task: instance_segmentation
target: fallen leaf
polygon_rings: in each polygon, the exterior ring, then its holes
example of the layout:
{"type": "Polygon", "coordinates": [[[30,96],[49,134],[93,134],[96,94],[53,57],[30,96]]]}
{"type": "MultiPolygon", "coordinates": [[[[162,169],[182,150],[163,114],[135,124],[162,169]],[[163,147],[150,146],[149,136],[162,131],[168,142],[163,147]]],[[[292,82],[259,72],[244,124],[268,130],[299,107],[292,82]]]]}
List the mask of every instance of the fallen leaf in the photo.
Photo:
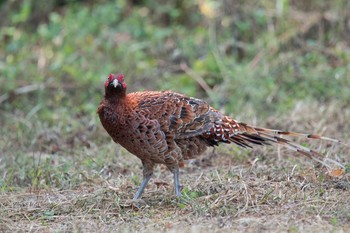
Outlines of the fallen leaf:
{"type": "Polygon", "coordinates": [[[344,169],[340,168],[335,168],[337,169],[330,170],[328,173],[329,176],[333,177],[338,178],[342,177],[345,173],[344,169]]]}

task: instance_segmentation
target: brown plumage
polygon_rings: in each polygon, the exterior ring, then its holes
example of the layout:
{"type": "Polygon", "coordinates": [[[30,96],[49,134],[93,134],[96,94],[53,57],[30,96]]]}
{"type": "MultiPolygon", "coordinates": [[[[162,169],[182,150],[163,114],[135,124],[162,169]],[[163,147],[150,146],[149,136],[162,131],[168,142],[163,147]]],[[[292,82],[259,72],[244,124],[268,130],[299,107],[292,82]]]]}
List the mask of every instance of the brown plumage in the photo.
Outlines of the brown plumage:
{"type": "Polygon", "coordinates": [[[169,91],[149,91],[126,94],[127,85],[124,81],[124,76],[120,74],[110,74],[105,83],[105,95],[98,108],[99,117],[103,126],[113,140],[141,159],[143,166],[143,181],[133,199],[139,199],[153,172],[154,164],[165,164],[174,175],[175,194],[181,197],[179,178],[179,169],[183,164],[185,160],[195,158],[206,150],[210,146],[216,146],[220,143],[234,143],[242,147],[247,147],[251,148],[253,144],[262,145],[268,145],[273,143],[280,144],[309,157],[320,156],[317,152],[280,137],[280,135],[303,137],[315,139],[321,139],[338,142],[338,140],[311,134],[303,134],[255,127],[240,123],[209,106],[205,101],[169,91]]]}

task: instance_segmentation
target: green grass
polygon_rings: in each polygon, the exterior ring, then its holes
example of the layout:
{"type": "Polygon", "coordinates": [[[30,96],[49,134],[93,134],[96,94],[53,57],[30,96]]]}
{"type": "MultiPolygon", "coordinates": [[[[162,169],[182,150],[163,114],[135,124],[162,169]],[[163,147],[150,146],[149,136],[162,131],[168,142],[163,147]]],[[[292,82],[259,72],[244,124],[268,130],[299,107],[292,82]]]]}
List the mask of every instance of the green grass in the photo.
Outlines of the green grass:
{"type": "MultiPolygon", "coordinates": [[[[178,202],[173,194],[171,175],[162,167],[158,169],[145,194],[143,207],[135,212],[128,204],[141,179],[141,165],[137,158],[113,143],[101,126],[96,113],[96,109],[103,94],[103,82],[110,72],[121,72],[126,75],[129,91],[169,89],[207,100],[210,104],[240,121],[263,126],[303,132],[314,132],[341,139],[349,145],[349,130],[350,78],[350,58],[348,1],[311,1],[307,3],[256,1],[233,4],[221,1],[212,4],[205,1],[142,1],[138,4],[123,0],[84,3],[80,1],[52,1],[40,7],[40,1],[24,0],[17,4],[12,1],[0,1],[0,12],[3,16],[0,34],[0,231],[29,230],[28,226],[37,231],[113,231],[121,226],[128,230],[170,230],[184,226],[184,231],[236,231],[260,229],[297,232],[304,231],[334,231],[345,229],[349,224],[349,150],[347,146],[315,142],[298,141],[323,153],[327,157],[344,165],[345,174],[338,178],[328,176],[328,169],[306,159],[297,158],[286,150],[258,148],[253,152],[232,146],[223,146],[194,162],[189,163],[181,174],[184,200],[178,202]],[[213,19],[205,10],[207,6],[218,13],[213,19]],[[279,229],[270,229],[278,223],[279,229]]],[[[339,165],[326,161],[333,168],[339,165]]]]}

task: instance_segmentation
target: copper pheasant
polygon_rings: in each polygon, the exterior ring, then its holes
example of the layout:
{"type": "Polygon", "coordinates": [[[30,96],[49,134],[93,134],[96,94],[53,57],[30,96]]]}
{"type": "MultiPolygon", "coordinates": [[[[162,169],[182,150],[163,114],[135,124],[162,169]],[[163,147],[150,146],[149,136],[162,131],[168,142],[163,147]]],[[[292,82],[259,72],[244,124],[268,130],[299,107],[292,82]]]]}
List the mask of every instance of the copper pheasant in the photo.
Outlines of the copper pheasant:
{"type": "Polygon", "coordinates": [[[273,143],[280,144],[309,157],[319,156],[317,152],[280,137],[280,135],[299,136],[315,139],[321,139],[333,141],[337,140],[312,134],[303,134],[255,127],[240,123],[216,110],[205,101],[170,91],[148,91],[126,94],[127,85],[122,74],[110,74],[105,83],[105,93],[97,111],[102,125],[115,142],[122,146],[141,160],[143,165],[143,180],[138,190],[134,196],[134,200],[139,199],[152,175],[155,164],[165,164],[173,174],[174,178],[175,194],[181,197],[179,177],[179,168],[184,164],[184,160],[195,158],[211,146],[216,146],[220,143],[234,143],[242,147],[251,148],[253,144],[266,145],[273,143]]]}

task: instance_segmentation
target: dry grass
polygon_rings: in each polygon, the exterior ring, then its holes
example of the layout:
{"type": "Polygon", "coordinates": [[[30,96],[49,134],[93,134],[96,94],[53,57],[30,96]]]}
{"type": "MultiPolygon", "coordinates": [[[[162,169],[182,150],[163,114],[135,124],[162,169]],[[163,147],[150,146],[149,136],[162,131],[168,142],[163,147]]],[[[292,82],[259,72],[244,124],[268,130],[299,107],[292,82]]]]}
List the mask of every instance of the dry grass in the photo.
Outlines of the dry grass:
{"type": "MultiPolygon", "coordinates": [[[[31,189],[3,192],[0,198],[0,231],[9,232],[17,231],[42,232],[116,232],[152,231],[217,232],[346,232],[350,227],[350,178],[348,173],[335,178],[329,175],[329,170],[337,167],[336,163],[324,160],[331,167],[327,168],[306,158],[300,158],[283,149],[269,148],[258,148],[252,152],[238,149],[234,146],[222,146],[214,151],[210,150],[201,159],[189,162],[181,172],[184,198],[179,202],[173,194],[172,175],[163,167],[158,168],[143,197],[145,203],[141,209],[132,209],[128,204],[137,187],[132,181],[133,174],[141,174],[139,160],[121,150],[117,152],[120,159],[117,164],[111,164],[103,168],[99,176],[87,178],[75,188],[61,190],[50,188],[33,191],[31,189]]],[[[264,124],[272,125],[295,130],[314,129],[327,135],[348,140],[348,132],[350,112],[347,108],[340,111],[336,104],[323,108],[319,106],[309,107],[305,104],[300,104],[290,116],[280,117],[273,117],[264,124]],[[289,125],[284,124],[288,121],[289,125]]],[[[322,145],[318,149],[324,152],[326,157],[342,164],[349,164],[349,147],[342,145],[332,145],[316,141],[308,146],[322,145]]]]}
{"type": "MultiPolygon", "coordinates": [[[[148,189],[144,199],[148,205],[138,211],[122,207],[125,201],[130,198],[133,191],[126,186],[120,186],[112,190],[102,182],[83,186],[76,190],[70,190],[36,193],[10,194],[2,197],[2,209],[5,213],[2,217],[2,230],[60,231],[100,231],[104,232],[129,229],[129,231],[186,229],[191,232],[205,227],[212,230],[227,229],[240,231],[244,230],[252,232],[260,230],[271,231],[303,231],[309,229],[308,231],[344,229],[349,225],[349,183],[345,180],[328,180],[321,182],[317,179],[321,173],[316,173],[314,169],[296,172],[295,170],[271,171],[271,166],[263,165],[258,165],[253,168],[246,166],[229,167],[220,169],[198,169],[187,176],[183,175],[185,185],[191,185],[191,192],[201,193],[199,198],[189,198],[180,205],[175,199],[171,187],[164,189],[151,185],[148,189]]],[[[170,177],[166,176],[165,180],[170,181],[170,177]]]]}

